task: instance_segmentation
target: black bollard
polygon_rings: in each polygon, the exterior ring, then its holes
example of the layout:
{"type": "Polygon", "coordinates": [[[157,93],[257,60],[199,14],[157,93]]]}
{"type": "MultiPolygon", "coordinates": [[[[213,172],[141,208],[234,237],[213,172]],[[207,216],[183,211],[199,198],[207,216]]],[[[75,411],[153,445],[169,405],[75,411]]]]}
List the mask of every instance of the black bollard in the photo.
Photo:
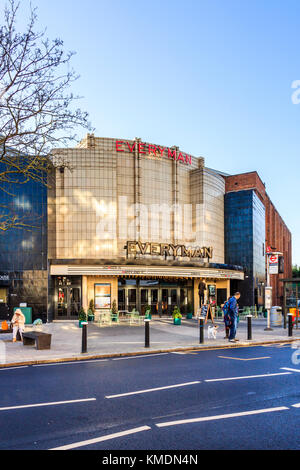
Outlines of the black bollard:
{"type": "Polygon", "coordinates": [[[146,319],[144,320],[145,324],[145,348],[151,347],[150,346],[150,320],[148,319],[146,319]]]}
{"type": "Polygon", "coordinates": [[[82,351],[80,352],[85,353],[87,352],[87,327],[88,323],[86,322],[82,322],[82,351]]]}
{"type": "Polygon", "coordinates": [[[247,315],[247,338],[248,340],[252,340],[252,315],[247,315]]]}
{"type": "Polygon", "coordinates": [[[288,314],[288,335],[290,338],[293,334],[293,316],[292,314],[288,314]]]}
{"type": "Polygon", "coordinates": [[[200,344],[203,344],[204,342],[204,317],[200,317],[199,320],[199,340],[200,344]]]}

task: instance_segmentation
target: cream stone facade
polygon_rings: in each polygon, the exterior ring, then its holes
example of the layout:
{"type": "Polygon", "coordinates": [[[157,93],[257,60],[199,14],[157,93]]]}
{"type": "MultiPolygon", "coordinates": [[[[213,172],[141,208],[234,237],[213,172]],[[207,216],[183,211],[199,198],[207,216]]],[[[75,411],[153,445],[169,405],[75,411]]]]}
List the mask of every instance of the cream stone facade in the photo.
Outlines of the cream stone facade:
{"type": "MultiPolygon", "coordinates": [[[[145,143],[140,139],[131,140],[110,138],[100,138],[88,134],[76,148],[64,149],[64,165],[57,169],[48,198],[48,253],[54,298],[53,313],[54,318],[74,316],[79,305],[87,308],[90,300],[95,300],[95,286],[110,286],[109,306],[114,300],[126,310],[130,307],[128,298],[133,294],[128,287],[129,279],[150,281],[148,292],[142,303],[142,282],[137,286],[136,303],[140,310],[147,304],[155,304],[154,313],[162,313],[164,298],[169,302],[173,294],[173,302],[186,307],[190,303],[195,314],[199,304],[197,292],[200,278],[208,285],[223,289],[223,297],[229,294],[229,279],[243,279],[243,271],[224,266],[224,205],[225,183],[222,175],[205,167],[203,158],[190,155],[176,147],[145,143]],[[69,305],[58,311],[68,296],[76,306],[69,305]],[[155,282],[150,280],[161,279],[157,293],[153,293],[155,282]]],[[[99,293],[98,311],[102,311],[101,302],[107,306],[99,293]]],[[[103,292],[108,292],[107,287],[103,287],[103,292]]]]}

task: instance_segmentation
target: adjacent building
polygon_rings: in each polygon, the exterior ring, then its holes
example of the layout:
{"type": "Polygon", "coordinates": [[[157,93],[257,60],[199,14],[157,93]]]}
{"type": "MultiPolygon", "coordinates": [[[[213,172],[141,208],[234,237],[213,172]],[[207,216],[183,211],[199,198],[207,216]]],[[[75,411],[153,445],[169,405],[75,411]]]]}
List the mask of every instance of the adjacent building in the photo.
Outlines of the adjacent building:
{"type": "MultiPolygon", "coordinates": [[[[280,274],[270,276],[270,284],[272,287],[272,304],[282,306],[284,299],[284,293],[283,284],[281,280],[292,276],[292,235],[282,218],[267,194],[265,186],[257,172],[246,173],[226,176],[225,217],[226,233],[233,230],[233,226],[229,227],[229,222],[227,216],[234,217],[234,211],[236,216],[237,227],[241,235],[240,249],[236,245],[233,249],[233,242],[231,238],[227,236],[226,261],[230,262],[235,259],[234,250],[245,268],[245,273],[246,281],[241,288],[247,297],[245,287],[248,282],[252,282],[254,287],[254,300],[260,297],[266,281],[264,273],[262,276],[262,266],[259,260],[261,251],[264,254],[269,246],[273,251],[282,252],[284,259],[284,272],[280,274]],[[255,204],[249,211],[253,224],[253,230],[249,224],[249,215],[242,202],[248,197],[252,197],[255,204]],[[248,252],[248,260],[240,258],[238,254],[241,251],[248,252]],[[253,255],[247,250],[246,245],[250,241],[253,248],[253,255]],[[233,206],[233,201],[236,201],[236,207],[233,206]],[[245,232],[245,238],[242,237],[242,232],[245,232]]],[[[266,259],[264,264],[266,272],[266,259]]]]}
{"type": "Polygon", "coordinates": [[[47,187],[30,180],[26,184],[1,185],[6,191],[0,191],[1,204],[0,214],[10,214],[27,225],[27,229],[15,228],[0,232],[0,318],[5,319],[12,314],[13,308],[25,303],[32,308],[33,319],[38,317],[46,321],[47,317],[48,282],[47,245],[47,187]]]}

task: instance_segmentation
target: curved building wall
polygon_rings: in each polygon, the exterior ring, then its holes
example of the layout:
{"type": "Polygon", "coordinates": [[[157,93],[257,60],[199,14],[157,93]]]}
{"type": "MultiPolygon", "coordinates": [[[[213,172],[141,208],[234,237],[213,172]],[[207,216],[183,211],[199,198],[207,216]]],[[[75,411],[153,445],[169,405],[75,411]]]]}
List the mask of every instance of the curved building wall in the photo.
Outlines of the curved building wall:
{"type": "Polygon", "coordinates": [[[174,147],[170,148],[159,145],[144,143],[139,139],[131,140],[103,138],[96,138],[90,134],[75,148],[63,150],[68,167],[56,171],[55,183],[49,193],[48,202],[48,212],[49,259],[112,259],[125,257],[124,243],[128,240],[177,244],[183,244],[189,247],[201,246],[213,246],[213,256],[210,261],[214,263],[224,263],[224,201],[225,185],[223,177],[205,168],[203,159],[191,156],[174,147]]]}

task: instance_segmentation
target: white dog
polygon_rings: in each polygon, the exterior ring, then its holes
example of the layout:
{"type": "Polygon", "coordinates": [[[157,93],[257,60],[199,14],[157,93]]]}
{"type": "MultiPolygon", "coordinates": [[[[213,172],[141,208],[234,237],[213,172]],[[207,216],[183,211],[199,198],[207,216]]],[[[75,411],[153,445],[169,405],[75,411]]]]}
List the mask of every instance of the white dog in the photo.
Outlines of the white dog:
{"type": "Polygon", "coordinates": [[[218,326],[216,325],[212,326],[208,326],[208,339],[215,339],[216,341],[217,337],[217,332],[218,326]]]}

